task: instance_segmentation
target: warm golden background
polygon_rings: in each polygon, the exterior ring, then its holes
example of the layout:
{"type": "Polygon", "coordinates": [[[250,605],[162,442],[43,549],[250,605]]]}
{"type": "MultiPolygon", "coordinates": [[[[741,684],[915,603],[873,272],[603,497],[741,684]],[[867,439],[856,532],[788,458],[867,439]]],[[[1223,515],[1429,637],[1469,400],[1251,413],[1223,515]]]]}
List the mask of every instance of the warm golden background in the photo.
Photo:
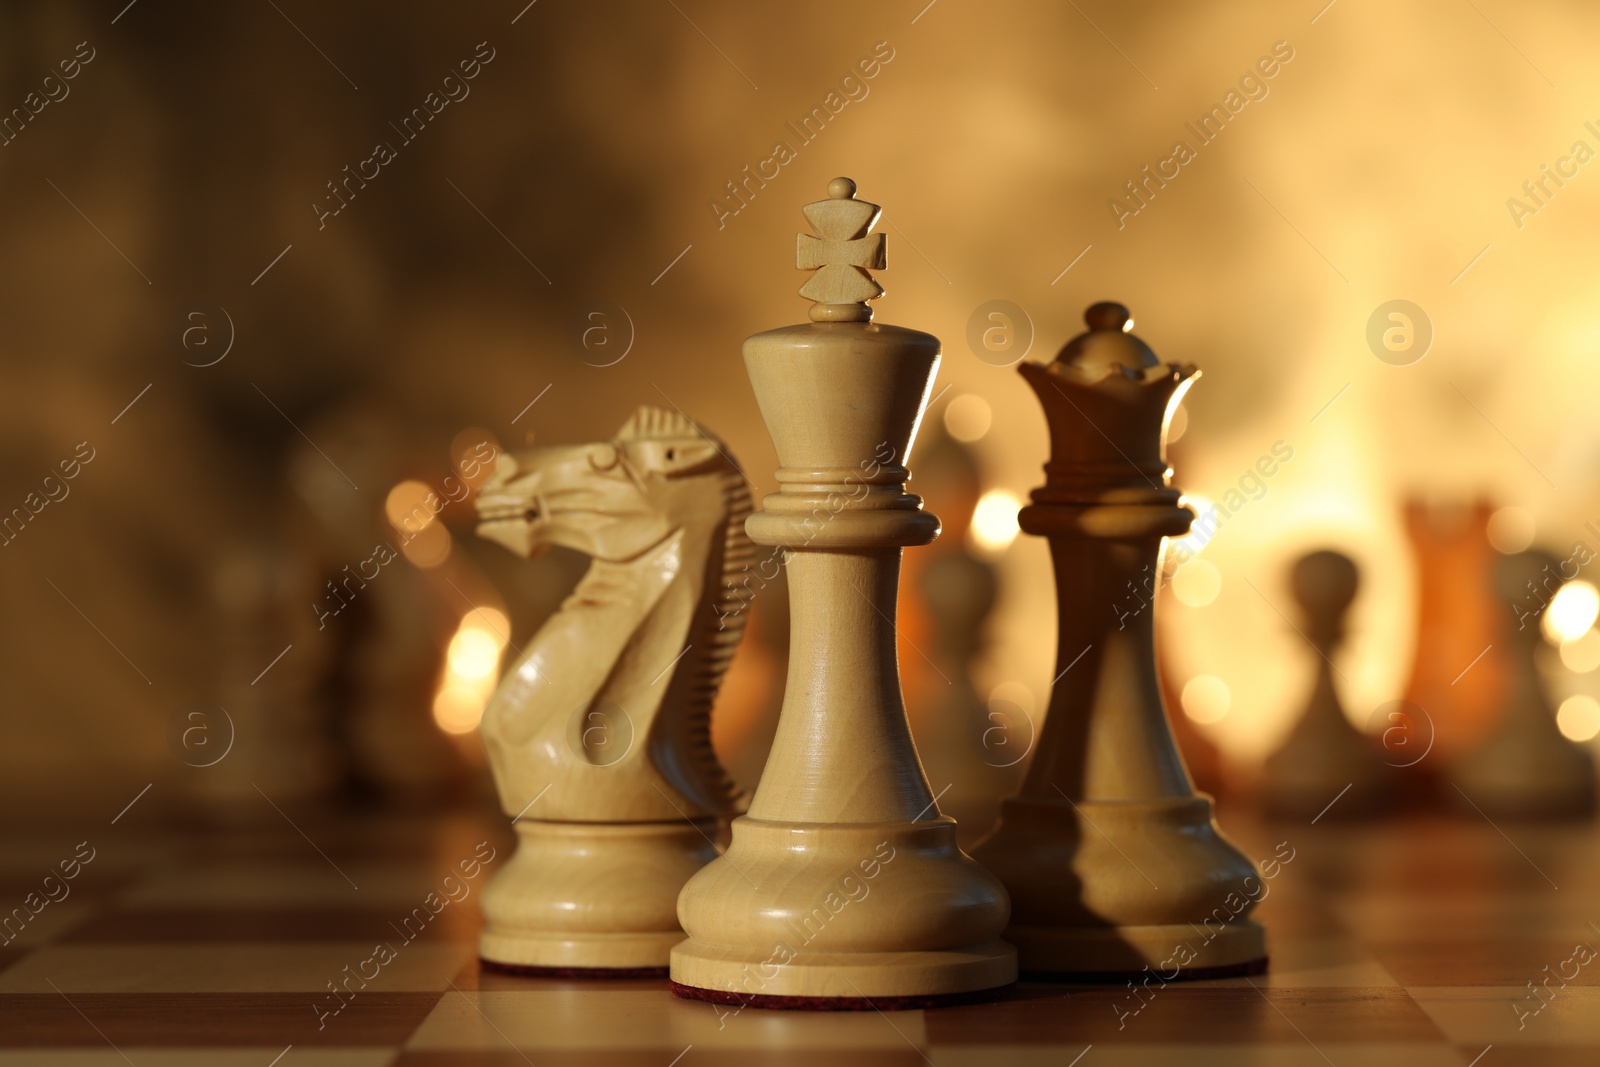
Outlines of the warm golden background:
{"type": "MultiPolygon", "coordinates": [[[[471,444],[603,439],[639,404],[675,405],[725,438],[765,494],[775,461],[737,355],[742,337],[804,316],[791,254],[801,206],[842,173],[883,209],[890,257],[879,319],[936,333],[947,351],[923,439],[966,436],[985,491],[1025,498],[1045,457],[1043,417],[1015,370],[980,360],[965,341],[975,308],[999,298],[1025,309],[1041,360],[1079,330],[1085,304],[1120,299],[1158,355],[1204,368],[1172,450],[1176,485],[1214,502],[1280,440],[1294,456],[1200,553],[1186,604],[1164,593],[1163,650],[1174,691],[1203,675],[1198,724],[1243,781],[1303,707],[1313,655],[1292,628],[1285,570],[1306,549],[1332,545],[1356,557],[1364,575],[1342,664],[1351,719],[1403,694],[1413,670],[1420,555],[1403,522],[1408,497],[1450,514],[1487,500],[1502,547],[1600,542],[1600,421],[1595,415],[1600,177],[1585,165],[1519,226],[1506,202],[1582,142],[1600,150],[1600,11],[1590,4],[1447,0],[1409,3],[931,3],[754,5],[713,0],[435,4],[113,1],[8,4],[0,12],[0,109],[22,108],[64,59],[93,56],[0,150],[1,509],[17,508],[85,440],[95,457],[0,553],[4,728],[0,780],[14,814],[120,805],[148,782],[161,809],[346,793],[420,803],[489,787],[471,728],[473,678],[487,671],[481,627],[456,642],[456,695],[442,700],[448,647],[472,604],[508,615],[519,645],[573,582],[583,561],[557,552],[527,564],[473,537],[464,505],[320,632],[314,607],[322,582],[390,538],[384,501],[405,480],[436,487],[471,444]],[[1280,41],[1294,58],[1121,229],[1107,202],[1158,161],[1280,41]],[[327,182],[354,167],[482,41],[493,55],[469,87],[319,230],[327,182]],[[1364,338],[1374,308],[1397,298],[1423,308],[1435,334],[1426,358],[1405,367],[1379,361],[1364,338]],[[637,337],[620,363],[591,367],[568,346],[570,324],[597,300],[625,308],[637,337]],[[185,767],[173,740],[192,701],[228,708],[236,747],[213,768],[185,767]],[[809,144],[788,130],[875,50],[892,56],[809,144]],[[782,139],[796,156],[721,227],[712,202],[782,139]]],[[[1039,716],[1053,671],[1054,605],[1043,543],[1005,538],[1004,507],[991,502],[973,550],[998,562],[1001,597],[971,671],[978,699],[1003,698],[1039,716]]],[[[779,675],[770,651],[737,666],[718,735],[745,776],[779,675]]],[[[906,655],[914,720],[932,698],[928,660],[906,655]]],[[[1551,659],[1557,698],[1600,686],[1551,659]]],[[[1588,705],[1562,720],[1574,736],[1594,733],[1588,705]]],[[[944,516],[957,538],[970,516],[944,516]]]]}

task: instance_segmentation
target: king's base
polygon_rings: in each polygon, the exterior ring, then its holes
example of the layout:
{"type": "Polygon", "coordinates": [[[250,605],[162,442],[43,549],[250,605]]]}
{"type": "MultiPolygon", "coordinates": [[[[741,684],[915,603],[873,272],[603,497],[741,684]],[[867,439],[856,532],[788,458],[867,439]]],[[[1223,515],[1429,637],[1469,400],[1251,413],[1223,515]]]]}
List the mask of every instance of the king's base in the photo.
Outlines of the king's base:
{"type": "Polygon", "coordinates": [[[769,954],[755,954],[687,941],[674,948],[671,957],[672,990],[680,996],[726,1004],[810,1010],[871,1010],[892,1002],[908,1007],[984,998],[1016,982],[1016,953],[1011,946],[998,941],[956,950],[871,953],[803,953],[786,962],[775,962],[769,954]]]}
{"type": "Polygon", "coordinates": [[[793,823],[742,816],[733,821],[730,848],[689,880],[679,899],[678,913],[688,937],[671,951],[671,979],[679,985],[749,997],[872,999],[966,993],[1010,985],[1016,979],[1016,952],[999,938],[1010,913],[1001,883],[957,848],[954,821],[945,816],[911,823],[793,823]]]}
{"type": "Polygon", "coordinates": [[[1264,973],[1267,963],[1264,927],[1241,915],[1226,924],[1195,925],[1187,924],[1112,927],[1010,927],[1003,936],[1018,949],[1019,969],[1025,977],[1086,982],[1152,976],[1163,982],[1264,973]]]}
{"type": "Polygon", "coordinates": [[[746,995],[721,990],[707,989],[670,982],[671,992],[682,998],[730,1006],[740,1009],[747,1007],[765,1010],[814,1011],[856,1011],[875,1010],[880,1012],[918,1010],[986,1002],[1000,997],[1013,987],[1008,986],[962,993],[890,997],[821,997],[746,995]]]}
{"type": "Polygon", "coordinates": [[[685,937],[676,916],[677,895],[687,880],[715,856],[716,821],[657,823],[554,823],[523,819],[517,823],[518,847],[508,863],[490,879],[481,898],[486,924],[479,941],[479,957],[492,964],[563,972],[653,969],[658,973],[668,965],[670,950],[685,937]]]}

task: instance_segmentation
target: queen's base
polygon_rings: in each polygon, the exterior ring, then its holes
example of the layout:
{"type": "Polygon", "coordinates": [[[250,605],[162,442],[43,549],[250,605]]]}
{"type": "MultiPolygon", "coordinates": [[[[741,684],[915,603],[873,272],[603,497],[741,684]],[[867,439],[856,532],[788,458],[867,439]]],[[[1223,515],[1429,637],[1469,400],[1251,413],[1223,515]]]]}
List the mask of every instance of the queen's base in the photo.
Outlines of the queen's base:
{"type": "Polygon", "coordinates": [[[1010,923],[1002,936],[1018,948],[1020,970],[1027,975],[1113,976],[1157,972],[1171,982],[1170,971],[1193,978],[1197,972],[1264,967],[1266,952],[1264,930],[1247,913],[1270,892],[1269,880],[1216,829],[1208,796],[1194,795],[1130,800],[1036,801],[1017,797],[1004,802],[1000,827],[974,853],[1009,888],[1012,904],[1010,923]]]}
{"type": "Polygon", "coordinates": [[[1241,916],[1225,925],[1210,924],[1210,928],[1179,924],[1173,925],[1075,928],[1015,926],[1008,929],[1004,937],[1018,948],[1019,970],[1026,977],[1082,981],[1114,980],[1151,974],[1166,982],[1264,973],[1267,963],[1264,927],[1252,920],[1241,916]]]}

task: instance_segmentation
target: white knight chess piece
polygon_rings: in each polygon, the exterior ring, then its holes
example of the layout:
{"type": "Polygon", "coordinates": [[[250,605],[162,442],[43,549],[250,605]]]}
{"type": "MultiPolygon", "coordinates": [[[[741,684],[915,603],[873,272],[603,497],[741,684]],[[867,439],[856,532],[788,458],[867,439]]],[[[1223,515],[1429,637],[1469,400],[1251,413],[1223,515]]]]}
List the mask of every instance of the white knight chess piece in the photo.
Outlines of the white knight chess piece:
{"type": "Polygon", "coordinates": [[[534,636],[500,683],[484,714],[482,732],[504,808],[519,832],[518,850],[485,889],[481,957],[494,964],[533,969],[661,971],[682,933],[675,914],[683,883],[714,855],[720,821],[738,811],[742,799],[710,747],[710,715],[718,687],[744,628],[741,594],[753,550],[743,528],[751,504],[747,483],[720,444],[677,413],[641,407],[611,441],[505,454],[478,498],[479,534],[526,556],[555,543],[587,553],[594,561],[569,598],[534,636]]]}

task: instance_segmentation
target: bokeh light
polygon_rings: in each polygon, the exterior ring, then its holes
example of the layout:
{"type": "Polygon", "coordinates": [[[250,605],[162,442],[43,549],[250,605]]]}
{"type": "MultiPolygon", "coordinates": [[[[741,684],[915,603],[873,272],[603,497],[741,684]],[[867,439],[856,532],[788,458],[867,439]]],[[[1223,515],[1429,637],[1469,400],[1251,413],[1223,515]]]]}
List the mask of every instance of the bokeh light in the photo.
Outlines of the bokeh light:
{"type": "Polygon", "coordinates": [[[1560,657],[1564,666],[1575,672],[1586,673],[1593,671],[1600,666],[1600,631],[1591,628],[1573,640],[1562,643],[1560,647],[1560,657]]]}
{"type": "Polygon", "coordinates": [[[1201,607],[1212,603],[1221,591],[1222,579],[1220,570],[1210,561],[1203,559],[1192,559],[1178,568],[1171,580],[1172,591],[1181,604],[1192,607],[1201,607]]]}
{"type": "Polygon", "coordinates": [[[1489,519],[1487,534],[1492,545],[1499,553],[1510,554],[1524,551],[1532,545],[1536,532],[1536,525],[1533,515],[1523,508],[1507,505],[1495,511],[1489,519]]]}
{"type": "Polygon", "coordinates": [[[943,420],[945,428],[951,437],[961,442],[968,443],[979,440],[987,434],[992,424],[993,414],[990,404],[981,396],[969,393],[955,396],[945,408],[943,420]]]}
{"type": "Polygon", "coordinates": [[[1017,513],[1022,504],[1021,499],[1011,492],[1001,489],[992,489],[982,495],[975,508],[970,531],[970,536],[974,547],[985,554],[996,555],[1002,552],[1012,544],[1019,532],[1017,513]]]}
{"type": "Polygon", "coordinates": [[[428,505],[428,498],[432,491],[428,485],[420,481],[408,479],[397,484],[389,492],[385,501],[385,514],[390,524],[401,532],[419,532],[432,524],[435,514],[428,505]]]}
{"type": "Polygon", "coordinates": [[[510,621],[504,612],[492,607],[478,607],[469,612],[462,618],[462,629],[476,629],[487,633],[494,638],[498,649],[503,649],[509,641],[510,621]]]}
{"type": "Polygon", "coordinates": [[[453,539],[449,531],[442,523],[430,522],[416,535],[408,537],[404,531],[400,532],[402,553],[410,563],[421,568],[430,569],[439,566],[449,558],[453,547],[453,539]]]}
{"type": "Polygon", "coordinates": [[[1229,713],[1232,697],[1230,689],[1222,679],[1212,675],[1201,675],[1192,679],[1184,686],[1181,696],[1181,705],[1186,715],[1195,722],[1205,724],[1219,722],[1229,713]]]}
{"type": "Polygon", "coordinates": [[[1574,642],[1593,626],[1600,613],[1600,590],[1587,581],[1575,580],[1562,585],[1546,607],[1541,624],[1546,638],[1555,643],[1574,642]]]}
{"type": "Polygon", "coordinates": [[[447,649],[443,674],[432,704],[433,717],[440,729],[451,734],[467,734],[477,728],[496,684],[500,655],[509,640],[509,619],[498,608],[475,608],[463,617],[447,649]]]}
{"type": "Polygon", "coordinates": [[[1562,702],[1557,713],[1557,725],[1564,737],[1572,741],[1582,743],[1590,740],[1600,733],[1600,703],[1588,695],[1575,695],[1562,702]]]}
{"type": "Polygon", "coordinates": [[[491,676],[497,664],[500,649],[493,636],[480,629],[463,627],[452,640],[447,652],[447,659],[450,671],[461,678],[478,680],[491,676]]]}
{"type": "Polygon", "coordinates": [[[436,723],[444,732],[452,734],[463,734],[472,732],[479,725],[485,706],[485,700],[474,687],[459,685],[449,685],[440,689],[433,700],[433,715],[436,723]]]}

